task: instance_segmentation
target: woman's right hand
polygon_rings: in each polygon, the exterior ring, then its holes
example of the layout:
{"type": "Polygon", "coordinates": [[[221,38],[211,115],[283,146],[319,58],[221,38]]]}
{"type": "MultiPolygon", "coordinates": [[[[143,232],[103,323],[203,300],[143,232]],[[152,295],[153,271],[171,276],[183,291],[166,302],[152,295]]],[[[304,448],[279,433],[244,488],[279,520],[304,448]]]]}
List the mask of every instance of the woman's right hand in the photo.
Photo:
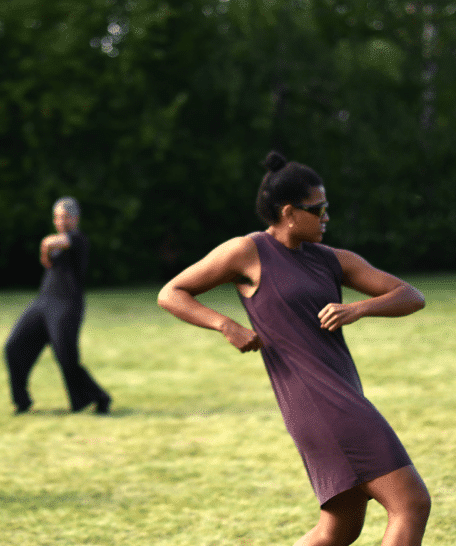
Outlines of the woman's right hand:
{"type": "Polygon", "coordinates": [[[223,326],[221,331],[227,340],[242,353],[250,351],[256,351],[262,348],[263,345],[257,333],[250,329],[244,327],[229,319],[223,326]]]}

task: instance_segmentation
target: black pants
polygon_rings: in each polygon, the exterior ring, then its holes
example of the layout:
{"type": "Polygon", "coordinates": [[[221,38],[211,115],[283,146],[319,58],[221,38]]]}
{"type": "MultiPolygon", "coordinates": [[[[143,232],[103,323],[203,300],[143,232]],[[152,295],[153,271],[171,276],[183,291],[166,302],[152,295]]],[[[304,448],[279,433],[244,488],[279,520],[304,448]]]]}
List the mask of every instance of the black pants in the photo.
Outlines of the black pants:
{"type": "Polygon", "coordinates": [[[84,305],[82,300],[75,302],[69,299],[62,299],[46,296],[39,296],[25,311],[13,329],[6,343],[5,350],[9,373],[13,402],[20,408],[28,407],[32,402],[27,391],[28,381],[31,369],[45,346],[50,344],[60,365],[73,411],[78,411],[92,402],[104,399],[107,395],[79,362],[78,335],[84,312],[84,305]]]}

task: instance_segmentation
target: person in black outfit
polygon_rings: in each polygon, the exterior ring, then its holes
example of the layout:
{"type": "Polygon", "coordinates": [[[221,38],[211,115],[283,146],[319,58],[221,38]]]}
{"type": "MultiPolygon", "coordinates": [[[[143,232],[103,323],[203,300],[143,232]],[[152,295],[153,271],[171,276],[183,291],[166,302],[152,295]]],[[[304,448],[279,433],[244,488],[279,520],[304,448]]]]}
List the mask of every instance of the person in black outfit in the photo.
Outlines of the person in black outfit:
{"type": "Polygon", "coordinates": [[[65,197],[55,202],[53,209],[53,219],[57,234],[48,235],[40,243],[40,260],[45,269],[38,296],[25,311],[13,329],[5,345],[5,350],[10,380],[12,396],[17,414],[26,412],[32,404],[27,388],[30,372],[45,345],[50,344],[61,368],[69,397],[72,411],[77,412],[95,402],[95,412],[102,414],[109,413],[111,398],[94,380],[79,361],[78,336],[84,312],[84,281],[88,263],[89,244],[87,238],[78,228],[80,212],[78,202],[70,197],[65,197]]]}

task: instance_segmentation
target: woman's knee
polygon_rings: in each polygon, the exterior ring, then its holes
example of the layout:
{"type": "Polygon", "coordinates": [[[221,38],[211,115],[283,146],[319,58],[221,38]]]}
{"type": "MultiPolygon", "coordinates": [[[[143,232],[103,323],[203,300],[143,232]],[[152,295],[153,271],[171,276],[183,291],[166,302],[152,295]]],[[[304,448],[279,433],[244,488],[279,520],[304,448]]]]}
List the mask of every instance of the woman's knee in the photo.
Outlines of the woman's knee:
{"type": "Polygon", "coordinates": [[[431,510],[431,498],[427,489],[424,485],[420,490],[414,492],[409,499],[408,497],[405,507],[405,512],[412,517],[418,521],[423,522],[427,521],[431,510]]]}
{"type": "Polygon", "coordinates": [[[420,522],[427,521],[431,508],[431,498],[427,488],[421,478],[415,471],[415,480],[408,484],[408,487],[401,489],[398,497],[392,502],[392,506],[387,507],[388,512],[393,514],[397,513],[402,514],[405,518],[420,522]]]}
{"type": "Polygon", "coordinates": [[[362,525],[349,525],[337,528],[329,528],[318,525],[314,529],[314,533],[312,537],[314,544],[318,544],[318,546],[348,546],[357,540],[361,533],[362,525]]]}
{"type": "Polygon", "coordinates": [[[410,465],[397,470],[366,483],[361,486],[362,490],[382,504],[389,513],[414,512],[416,511],[422,513],[430,510],[430,497],[426,487],[422,479],[414,467],[410,465]]]}

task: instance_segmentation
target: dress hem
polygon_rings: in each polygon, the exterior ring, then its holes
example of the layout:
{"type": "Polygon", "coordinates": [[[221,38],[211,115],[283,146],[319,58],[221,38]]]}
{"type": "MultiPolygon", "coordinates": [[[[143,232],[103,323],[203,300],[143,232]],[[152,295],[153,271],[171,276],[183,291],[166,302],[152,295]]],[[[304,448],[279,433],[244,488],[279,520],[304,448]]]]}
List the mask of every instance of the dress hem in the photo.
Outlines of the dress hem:
{"type": "MultiPolygon", "coordinates": [[[[402,468],[409,466],[413,466],[413,462],[409,461],[403,464],[397,465],[390,469],[386,470],[382,470],[374,473],[366,479],[367,478],[360,478],[354,482],[354,484],[339,491],[330,496],[326,500],[318,499],[322,509],[326,503],[337,496],[376,479],[391,473],[402,468]]],[[[368,500],[372,500],[373,497],[369,497],[368,500]]]]}

